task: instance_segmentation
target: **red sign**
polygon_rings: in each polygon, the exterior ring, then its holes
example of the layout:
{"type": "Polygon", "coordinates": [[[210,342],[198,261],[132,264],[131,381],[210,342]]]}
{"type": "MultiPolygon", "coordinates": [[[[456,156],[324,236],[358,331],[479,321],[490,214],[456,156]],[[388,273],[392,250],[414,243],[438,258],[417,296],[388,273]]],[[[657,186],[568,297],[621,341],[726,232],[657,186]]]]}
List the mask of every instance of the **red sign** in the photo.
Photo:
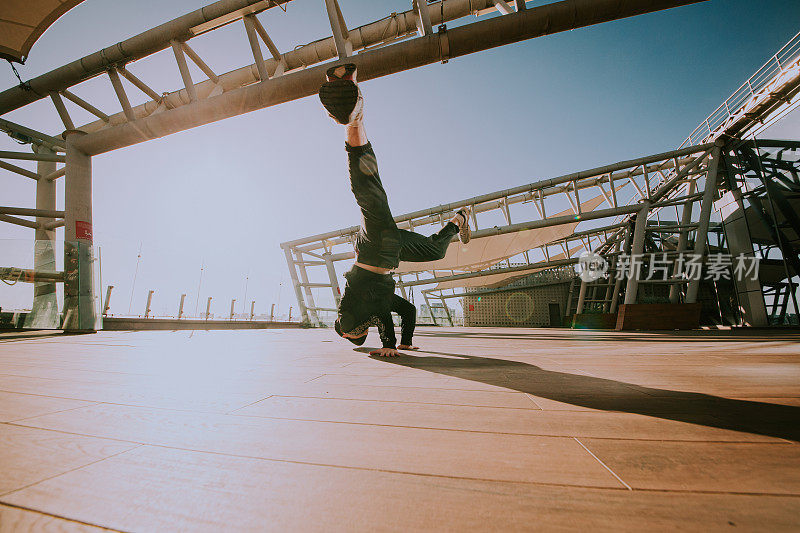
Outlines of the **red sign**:
{"type": "Polygon", "coordinates": [[[471,304],[469,306],[469,311],[474,311],[474,306],[475,305],[471,304]]]}
{"type": "Polygon", "coordinates": [[[92,235],[92,225],[90,222],[80,221],[75,221],[75,235],[76,239],[81,240],[87,240],[91,242],[93,238],[92,235]]]}

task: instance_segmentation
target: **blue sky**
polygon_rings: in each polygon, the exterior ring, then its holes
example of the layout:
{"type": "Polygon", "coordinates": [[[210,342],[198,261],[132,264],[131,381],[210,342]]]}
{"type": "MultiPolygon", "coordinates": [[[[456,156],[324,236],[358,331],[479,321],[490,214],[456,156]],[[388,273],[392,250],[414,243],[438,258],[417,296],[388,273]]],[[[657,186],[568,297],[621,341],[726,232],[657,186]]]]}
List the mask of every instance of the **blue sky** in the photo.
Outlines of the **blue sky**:
{"type": "MultiPolygon", "coordinates": [[[[527,41],[365,83],[366,122],[393,210],[397,214],[624,159],[675,148],[719,104],[800,29],[800,3],[795,0],[716,0],[527,41]]],[[[103,247],[103,285],[115,284],[111,312],[127,313],[138,246],[143,252],[133,296],[133,312],[142,313],[148,289],[156,290],[153,307],[157,313],[173,313],[181,293],[187,293],[187,308],[213,295],[217,314],[226,313],[232,298],[255,300],[260,313],[279,300],[282,313],[294,302],[279,242],[355,224],[359,217],[347,183],[342,131],[320,110],[317,98],[307,98],[93,158],[95,243],[103,247]],[[200,262],[206,266],[202,290],[197,294],[200,262]]],[[[204,5],[190,0],[120,2],[86,1],[57,21],[34,46],[26,65],[18,69],[28,79],[204,5]]],[[[282,52],[331,33],[320,0],[293,0],[285,13],[276,9],[260,17],[282,52]]],[[[192,41],[192,45],[218,73],[252,62],[243,28],[237,23],[192,41]]],[[[181,82],[171,54],[161,53],[130,65],[130,69],[159,91],[176,90],[181,82]]],[[[408,1],[340,0],[350,28],[410,7],[408,1]]],[[[16,267],[30,263],[32,230],[0,224],[0,244],[16,267]]],[[[49,100],[9,114],[5,117],[55,134],[63,129],[49,100]]],[[[2,205],[34,206],[34,184],[28,179],[3,172],[2,205]]],[[[102,76],[80,86],[74,91],[107,112],[120,111],[107,79],[102,76]]],[[[29,288],[4,289],[0,304],[27,301],[29,288]]],[[[0,88],[17,83],[9,68],[0,64],[0,88]]],[[[0,149],[20,149],[10,139],[3,138],[0,149]]],[[[134,104],[145,100],[129,88],[134,104]]],[[[90,118],[75,111],[76,124],[90,118]]]]}

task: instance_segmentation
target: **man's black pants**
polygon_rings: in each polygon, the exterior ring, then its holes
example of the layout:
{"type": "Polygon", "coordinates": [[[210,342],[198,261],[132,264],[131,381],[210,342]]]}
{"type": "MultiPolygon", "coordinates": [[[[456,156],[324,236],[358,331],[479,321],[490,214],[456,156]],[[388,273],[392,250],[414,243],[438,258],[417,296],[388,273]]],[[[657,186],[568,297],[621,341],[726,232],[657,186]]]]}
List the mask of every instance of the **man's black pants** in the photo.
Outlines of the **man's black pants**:
{"type": "Polygon", "coordinates": [[[417,262],[426,262],[443,258],[450,243],[459,230],[455,224],[449,223],[438,232],[428,237],[409,231],[397,228],[389,207],[386,193],[379,177],[376,158],[370,142],[364,146],[352,147],[346,145],[349,162],[351,189],[361,210],[362,216],[361,226],[355,245],[358,261],[365,264],[382,268],[393,269],[397,267],[400,261],[417,262]]]}

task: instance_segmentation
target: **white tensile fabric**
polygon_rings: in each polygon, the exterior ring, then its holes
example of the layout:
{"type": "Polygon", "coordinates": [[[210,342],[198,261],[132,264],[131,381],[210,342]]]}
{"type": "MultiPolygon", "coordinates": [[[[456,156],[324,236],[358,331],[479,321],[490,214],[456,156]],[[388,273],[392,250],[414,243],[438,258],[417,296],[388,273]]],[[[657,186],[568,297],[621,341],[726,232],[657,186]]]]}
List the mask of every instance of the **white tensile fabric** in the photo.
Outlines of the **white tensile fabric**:
{"type": "MultiPolygon", "coordinates": [[[[572,235],[579,222],[572,223],[474,239],[465,245],[457,241],[450,244],[444,258],[436,261],[418,263],[404,262],[394,272],[401,274],[440,270],[453,270],[465,272],[483,270],[501,261],[542,245],[572,235]]],[[[601,195],[581,203],[581,212],[590,212],[597,208],[604,200],[601,195]]],[[[558,217],[573,214],[572,210],[566,210],[551,216],[558,217]]]]}

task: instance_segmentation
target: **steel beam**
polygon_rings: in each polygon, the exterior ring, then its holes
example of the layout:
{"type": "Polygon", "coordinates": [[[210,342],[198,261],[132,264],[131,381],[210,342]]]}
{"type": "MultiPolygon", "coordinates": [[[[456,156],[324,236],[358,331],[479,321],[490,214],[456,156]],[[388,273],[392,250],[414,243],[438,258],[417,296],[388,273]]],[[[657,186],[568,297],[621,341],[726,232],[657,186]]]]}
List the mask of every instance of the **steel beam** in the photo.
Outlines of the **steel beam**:
{"type": "MultiPolygon", "coordinates": [[[[101,119],[106,123],[110,121],[110,117],[97,108],[73,93],[65,89],[59,93],[80,107],[101,119]]],[[[67,128],[69,129],[75,129],[74,128],[67,128]]]]}
{"type": "Polygon", "coordinates": [[[42,176],[39,174],[11,164],[0,160],[0,168],[13,172],[18,174],[35,180],[39,180],[42,176]]]}
{"type": "MultiPolygon", "coordinates": [[[[94,155],[198,126],[315,94],[324,80],[327,66],[323,65],[295,72],[256,84],[230,90],[219,96],[198,101],[186,106],[141,118],[138,124],[124,124],[93,133],[77,141],[77,146],[87,154],[94,155]]],[[[479,21],[448,30],[446,34],[449,47],[449,58],[457,57],[532,38],[692,3],[704,0],[652,0],[645,2],[638,0],[565,0],[520,12],[512,17],[498,17],[479,21]]],[[[348,59],[357,64],[360,79],[366,81],[437,62],[442,59],[440,41],[443,37],[436,34],[361,53],[348,59]]]]}
{"type": "Polygon", "coordinates": [[[65,156],[56,154],[41,154],[21,152],[0,151],[0,159],[32,160],[33,161],[44,161],[65,162],[65,156]]]}
{"type": "Polygon", "coordinates": [[[74,130],[75,126],[64,104],[60,94],[56,92],[51,92],[49,95],[59,115],[66,130],[74,130]]]}
{"type": "Polygon", "coordinates": [[[47,218],[64,218],[66,211],[47,209],[38,209],[14,207],[0,206],[0,214],[27,216],[33,216],[47,218]]]}
{"type": "MultiPolygon", "coordinates": [[[[705,254],[706,244],[711,212],[713,207],[714,198],[717,191],[717,174],[719,166],[719,160],[721,156],[721,148],[717,145],[712,152],[703,192],[698,225],[695,238],[694,254],[701,256],[705,254]]],[[[700,279],[691,279],[687,287],[686,298],[686,303],[696,303],[700,284],[700,279]]]]}
{"type": "Polygon", "coordinates": [[[117,67],[117,69],[120,74],[141,91],[157,102],[161,100],[161,96],[154,90],[142,81],[142,80],[122,66],[117,67]]]}
{"type": "Polygon", "coordinates": [[[269,79],[269,75],[258,40],[258,38],[254,23],[255,15],[249,15],[244,17],[243,18],[243,22],[256,67],[258,72],[259,81],[265,81],[269,79]]]}
{"type": "Polygon", "coordinates": [[[54,91],[58,92],[103,73],[113,66],[137,60],[169,47],[172,40],[185,41],[199,34],[239,18],[246,13],[256,13],[288,2],[290,0],[220,0],[135,36],[48,72],[26,82],[27,88],[14,87],[0,93],[0,115],[33,102],[54,91]]]}
{"type": "Polygon", "coordinates": [[[0,222],[4,222],[9,223],[16,225],[30,228],[35,229],[40,229],[40,225],[39,223],[9,215],[0,213],[0,222]]]}
{"type": "Polygon", "coordinates": [[[136,118],[131,106],[130,102],[125,91],[116,68],[112,68],[108,70],[108,75],[115,93],[123,109],[123,112],[128,121],[134,121],[136,118]]]}
{"type": "Polygon", "coordinates": [[[191,103],[197,100],[197,95],[194,83],[191,76],[181,43],[176,40],[171,41],[171,46],[186,90],[191,103]]]}
{"type": "Polygon", "coordinates": [[[638,208],[634,228],[632,244],[624,302],[626,304],[635,304],[637,296],[640,273],[639,266],[637,266],[637,261],[641,260],[644,248],[644,241],[647,224],[647,219],[650,207],[650,203],[646,200],[640,205],[633,206],[638,208]]]}
{"type": "Polygon", "coordinates": [[[219,78],[215,73],[202,59],[189,45],[186,41],[180,43],[182,48],[185,53],[212,82],[217,83],[219,82],[219,78]]]}
{"type": "Polygon", "coordinates": [[[10,134],[18,134],[28,138],[37,143],[45,145],[49,148],[57,147],[63,151],[65,145],[65,141],[59,138],[53,137],[7,120],[0,118],[0,130],[10,134]]]}

